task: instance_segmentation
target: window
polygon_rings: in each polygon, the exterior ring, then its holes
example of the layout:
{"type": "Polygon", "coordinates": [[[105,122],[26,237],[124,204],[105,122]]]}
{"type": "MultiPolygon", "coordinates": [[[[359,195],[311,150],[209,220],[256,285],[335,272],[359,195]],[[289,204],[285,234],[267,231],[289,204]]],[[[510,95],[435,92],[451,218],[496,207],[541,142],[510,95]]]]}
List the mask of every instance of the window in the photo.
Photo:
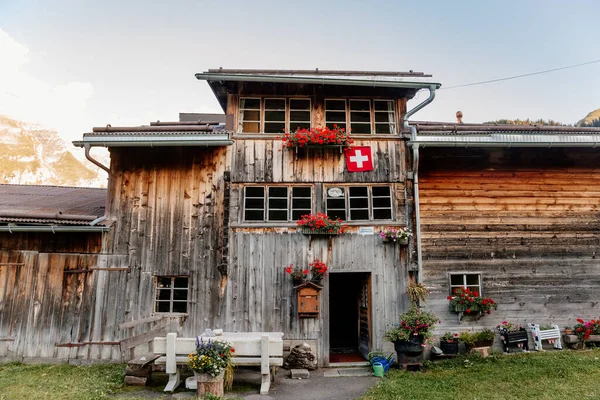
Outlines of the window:
{"type": "Polygon", "coordinates": [[[331,218],[351,221],[366,220],[392,220],[392,199],[390,186],[353,186],[341,187],[337,186],[326,188],[326,213],[331,218]]]}
{"type": "Polygon", "coordinates": [[[371,134],[371,106],[369,100],[350,100],[350,121],[351,133],[356,134],[371,134]]]}
{"type": "Polygon", "coordinates": [[[244,189],[244,221],[287,221],[298,220],[301,216],[312,212],[312,188],[307,186],[246,186],[244,189]]]}
{"type": "Polygon", "coordinates": [[[346,128],[346,100],[335,100],[325,99],[325,123],[327,127],[332,128],[334,124],[341,128],[346,128]]]}
{"type": "Polygon", "coordinates": [[[239,121],[238,132],[247,132],[256,133],[260,132],[261,124],[261,109],[260,105],[261,101],[259,98],[241,98],[240,102],[239,121]]]}
{"type": "Polygon", "coordinates": [[[380,134],[396,134],[395,122],[395,118],[394,105],[393,101],[389,100],[375,100],[374,103],[375,131],[375,133],[380,134]]]}
{"type": "Polygon", "coordinates": [[[265,122],[264,127],[264,133],[277,133],[282,134],[286,129],[286,103],[285,99],[271,99],[267,98],[264,102],[264,106],[265,112],[264,118],[265,122]]]}
{"type": "Polygon", "coordinates": [[[480,295],[482,294],[481,275],[482,274],[476,273],[465,274],[461,273],[450,273],[450,294],[452,294],[455,289],[461,287],[470,289],[472,291],[477,291],[480,295]]]}
{"type": "Polygon", "coordinates": [[[160,313],[187,313],[188,297],[189,290],[188,287],[188,277],[178,276],[155,276],[155,283],[156,290],[155,299],[155,312],[160,313]]]}
{"type": "Polygon", "coordinates": [[[299,128],[304,129],[310,129],[311,123],[311,103],[309,99],[290,99],[289,101],[290,115],[289,119],[290,123],[289,122],[290,131],[294,131],[299,128]]]}

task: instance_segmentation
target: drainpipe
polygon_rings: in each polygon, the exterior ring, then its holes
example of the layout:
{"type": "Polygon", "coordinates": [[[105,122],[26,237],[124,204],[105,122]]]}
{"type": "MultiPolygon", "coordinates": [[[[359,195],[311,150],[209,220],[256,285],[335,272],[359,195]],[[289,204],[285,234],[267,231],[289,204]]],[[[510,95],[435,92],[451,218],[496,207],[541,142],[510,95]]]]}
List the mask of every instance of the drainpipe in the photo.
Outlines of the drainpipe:
{"type": "Polygon", "coordinates": [[[110,169],[95,159],[91,157],[90,152],[91,147],[89,143],[85,143],[87,144],[84,144],[86,158],[94,164],[106,171],[109,175],[110,177],[110,169]]]}
{"type": "MultiPolygon", "coordinates": [[[[418,178],[419,158],[419,144],[412,145],[413,151],[413,184],[415,208],[415,233],[417,252],[417,283],[422,283],[422,255],[421,236],[420,215],[419,192],[418,178]]],[[[436,87],[434,84],[429,87],[429,97],[425,100],[407,112],[404,118],[404,127],[410,130],[411,134],[411,141],[415,141],[417,138],[417,131],[415,127],[409,125],[408,120],[411,116],[426,106],[434,100],[436,87]]]]}

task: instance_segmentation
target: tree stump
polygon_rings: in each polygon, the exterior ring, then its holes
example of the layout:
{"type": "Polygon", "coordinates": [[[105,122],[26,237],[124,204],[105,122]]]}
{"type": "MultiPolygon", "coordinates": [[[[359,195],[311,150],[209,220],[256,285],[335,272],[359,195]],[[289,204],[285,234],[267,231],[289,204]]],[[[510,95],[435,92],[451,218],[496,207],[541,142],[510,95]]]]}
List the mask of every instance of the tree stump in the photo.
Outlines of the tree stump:
{"type": "Polygon", "coordinates": [[[215,377],[214,377],[209,374],[205,373],[200,373],[193,371],[197,381],[197,397],[202,398],[208,393],[221,397],[224,395],[224,371],[215,377]]]}

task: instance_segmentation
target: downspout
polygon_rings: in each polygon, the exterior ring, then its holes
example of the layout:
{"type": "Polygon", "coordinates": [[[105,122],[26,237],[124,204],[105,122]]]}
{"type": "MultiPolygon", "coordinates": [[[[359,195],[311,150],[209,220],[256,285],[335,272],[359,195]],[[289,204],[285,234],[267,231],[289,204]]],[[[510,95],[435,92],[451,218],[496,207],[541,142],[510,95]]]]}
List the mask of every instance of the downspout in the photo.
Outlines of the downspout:
{"type": "Polygon", "coordinates": [[[107,172],[110,177],[110,169],[95,159],[91,157],[90,152],[91,147],[89,143],[85,143],[84,145],[86,158],[94,164],[96,165],[107,172]]]}
{"type": "MultiPolygon", "coordinates": [[[[412,145],[413,151],[413,185],[415,208],[415,233],[417,252],[417,283],[422,283],[422,253],[421,236],[420,215],[419,192],[418,174],[419,162],[419,144],[412,145]]],[[[408,120],[409,118],[434,100],[436,87],[434,84],[429,87],[429,97],[412,109],[407,112],[404,118],[404,127],[410,130],[411,134],[411,141],[415,141],[417,138],[417,131],[415,127],[409,125],[408,120]]]]}

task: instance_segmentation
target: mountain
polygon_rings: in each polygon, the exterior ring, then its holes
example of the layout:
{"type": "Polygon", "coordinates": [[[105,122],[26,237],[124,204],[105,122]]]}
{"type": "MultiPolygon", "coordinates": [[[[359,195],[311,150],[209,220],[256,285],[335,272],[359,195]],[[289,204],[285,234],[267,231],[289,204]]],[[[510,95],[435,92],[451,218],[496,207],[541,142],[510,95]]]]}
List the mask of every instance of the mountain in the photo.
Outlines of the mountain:
{"type": "Polygon", "coordinates": [[[21,184],[37,184],[67,186],[88,186],[101,187],[106,186],[106,174],[91,163],[79,160],[70,150],[66,142],[53,130],[46,129],[39,125],[30,124],[0,115],[0,183],[21,184]]]}
{"type": "Polygon", "coordinates": [[[581,120],[577,122],[576,126],[595,126],[600,127],[600,108],[599,108],[587,114],[587,116],[581,120]]]}

